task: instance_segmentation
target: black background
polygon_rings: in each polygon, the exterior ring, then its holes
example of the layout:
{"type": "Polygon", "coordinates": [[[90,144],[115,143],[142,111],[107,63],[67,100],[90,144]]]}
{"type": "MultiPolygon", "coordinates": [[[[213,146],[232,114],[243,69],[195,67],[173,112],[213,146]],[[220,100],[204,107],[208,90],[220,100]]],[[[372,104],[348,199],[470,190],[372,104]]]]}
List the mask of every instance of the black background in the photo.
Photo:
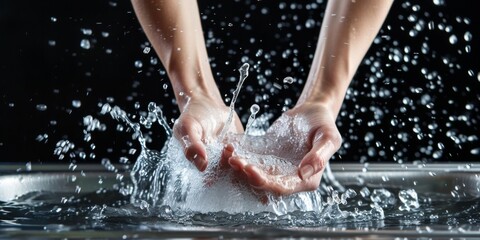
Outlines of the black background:
{"type": "MultiPolygon", "coordinates": [[[[145,55],[144,48],[150,45],[140,27],[129,1],[14,1],[0,0],[0,162],[98,162],[105,157],[116,163],[123,156],[134,162],[139,147],[129,133],[117,130],[118,122],[100,114],[99,104],[108,102],[125,109],[136,122],[152,100],[161,106],[170,124],[178,115],[168,79],[153,50],[145,55]],[[83,117],[88,115],[97,118],[107,126],[107,130],[93,132],[91,142],[84,141],[83,117]],[[60,161],[53,153],[56,143],[63,138],[75,143],[74,154],[60,161]],[[82,38],[92,43],[89,49],[80,48],[82,38]],[[72,107],[72,100],[81,100],[81,108],[72,107]],[[37,107],[41,103],[48,108],[41,112],[37,107]],[[136,61],[142,61],[142,68],[135,67],[136,61]],[[47,139],[36,139],[43,134],[49,135],[47,139]],[[90,36],[81,29],[92,30],[90,36]]],[[[469,1],[416,1],[396,1],[376,41],[372,46],[352,83],[338,118],[338,126],[344,138],[342,149],[334,156],[334,161],[356,162],[361,161],[479,161],[479,104],[480,100],[479,57],[479,16],[469,1]],[[397,51],[403,54],[398,62],[394,55],[397,51]],[[466,33],[472,34],[472,40],[463,38],[466,33]],[[450,43],[453,34],[458,40],[450,43]]],[[[239,97],[237,111],[244,121],[249,114],[248,109],[256,101],[261,107],[261,113],[269,112],[273,115],[270,122],[280,115],[283,106],[292,108],[306,78],[314,51],[326,1],[199,1],[203,27],[214,72],[219,86],[226,99],[230,98],[238,77],[237,69],[244,62],[250,62],[250,74],[239,97]],[[288,76],[295,78],[297,82],[284,86],[282,79],[288,76]]],[[[143,130],[151,137],[150,148],[160,148],[166,136],[160,126],[143,130]]]]}

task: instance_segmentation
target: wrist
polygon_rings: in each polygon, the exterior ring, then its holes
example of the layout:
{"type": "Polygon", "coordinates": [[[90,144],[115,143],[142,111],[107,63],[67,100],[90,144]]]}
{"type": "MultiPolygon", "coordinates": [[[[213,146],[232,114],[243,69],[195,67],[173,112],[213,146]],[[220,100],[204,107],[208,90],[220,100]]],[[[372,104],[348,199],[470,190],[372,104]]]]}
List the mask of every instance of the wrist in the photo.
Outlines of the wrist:
{"type": "Polygon", "coordinates": [[[323,79],[327,79],[326,77],[321,79],[313,80],[309,80],[305,86],[300,96],[296,105],[311,104],[319,104],[329,109],[336,116],[340,110],[347,90],[349,81],[337,80],[333,80],[333,78],[328,78],[328,81],[323,79]]]}
{"type": "Polygon", "coordinates": [[[221,95],[215,82],[212,77],[192,76],[186,76],[180,77],[178,75],[171,77],[171,81],[178,106],[182,113],[189,101],[194,100],[202,99],[202,101],[207,101],[212,104],[221,106],[225,105],[221,97],[221,95]]]}

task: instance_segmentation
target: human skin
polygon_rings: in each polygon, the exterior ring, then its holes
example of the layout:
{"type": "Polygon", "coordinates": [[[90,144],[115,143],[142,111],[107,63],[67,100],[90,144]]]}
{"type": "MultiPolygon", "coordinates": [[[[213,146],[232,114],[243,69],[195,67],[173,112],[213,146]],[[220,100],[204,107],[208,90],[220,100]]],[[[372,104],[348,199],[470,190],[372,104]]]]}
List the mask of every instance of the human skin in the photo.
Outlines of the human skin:
{"type": "MultiPolygon", "coordinates": [[[[261,191],[284,195],[317,189],[327,162],[340,147],[342,139],[335,122],[343,101],[347,89],[357,69],[381,27],[391,7],[393,0],[361,0],[355,1],[329,0],[327,6],[310,71],[305,85],[295,107],[285,112],[267,131],[267,136],[278,136],[280,127],[276,122],[290,123],[294,126],[293,121],[301,121],[306,125],[300,129],[293,128],[290,136],[295,141],[301,141],[305,143],[300,151],[298,170],[293,174],[286,174],[264,170],[257,166],[249,163],[245,157],[235,153],[234,145],[228,143],[222,155],[221,163],[229,166],[252,186],[256,192],[261,191]]],[[[200,171],[204,170],[208,163],[204,144],[218,136],[226,121],[229,109],[223,103],[209,65],[197,4],[196,0],[131,0],[141,25],[166,69],[170,78],[181,113],[174,126],[175,136],[184,144],[186,157],[194,163],[200,171]]],[[[243,133],[243,126],[236,115],[229,130],[234,133],[243,133]]],[[[288,144],[293,141],[285,141],[279,144],[288,144]]],[[[282,148],[288,149],[289,145],[282,148]]]]}
{"type": "MultiPolygon", "coordinates": [[[[318,40],[314,57],[305,86],[294,108],[284,113],[280,118],[287,116],[304,119],[310,130],[306,132],[298,131],[291,136],[297,140],[307,139],[305,148],[306,153],[301,160],[296,174],[285,175],[261,170],[258,166],[249,164],[247,160],[241,156],[235,156],[233,152],[229,162],[238,171],[243,171],[251,186],[255,189],[285,195],[303,191],[308,191],[317,189],[327,162],[340,147],[342,142],[340,134],[336,126],[335,121],[340,109],[348,87],[360,64],[387,16],[394,0],[370,0],[352,1],[330,0],[327,5],[318,40]]],[[[275,135],[275,130],[266,133],[275,135]]],[[[233,146],[230,146],[230,151],[234,152],[233,146]]]]}
{"type": "MultiPolygon", "coordinates": [[[[200,171],[204,171],[209,163],[205,144],[216,139],[220,134],[224,126],[230,110],[224,103],[213,76],[208,59],[197,3],[193,0],[132,0],[132,4],[142,28],[167,71],[181,113],[173,128],[175,136],[183,146],[186,158],[194,163],[200,171]]],[[[233,122],[229,127],[229,132],[243,133],[243,127],[237,115],[234,113],[233,122]]]]}

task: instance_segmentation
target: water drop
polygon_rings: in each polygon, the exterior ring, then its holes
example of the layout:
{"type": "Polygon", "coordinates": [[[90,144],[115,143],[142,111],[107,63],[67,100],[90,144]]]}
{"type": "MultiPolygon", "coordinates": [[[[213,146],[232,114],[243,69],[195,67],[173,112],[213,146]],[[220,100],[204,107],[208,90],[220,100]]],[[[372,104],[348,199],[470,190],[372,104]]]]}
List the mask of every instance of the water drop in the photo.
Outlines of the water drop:
{"type": "Polygon", "coordinates": [[[146,54],[148,54],[150,52],[151,48],[150,47],[146,47],[143,49],[143,53],[146,54]]]}
{"type": "Polygon", "coordinates": [[[92,30],[91,29],[81,28],[81,32],[85,35],[92,35],[92,30]]]}
{"type": "Polygon", "coordinates": [[[286,77],[283,79],[283,83],[288,84],[292,84],[294,81],[295,80],[291,77],[286,77]]]}
{"type": "Polygon", "coordinates": [[[81,106],[81,101],[79,100],[72,100],[72,106],[75,108],[80,108],[81,106]]]}
{"type": "Polygon", "coordinates": [[[40,111],[46,111],[47,109],[47,105],[43,104],[37,104],[36,107],[37,110],[40,111]]]}
{"type": "Polygon", "coordinates": [[[452,35],[449,37],[449,41],[452,45],[457,43],[458,41],[458,39],[456,35],[452,35]]]}
{"type": "Polygon", "coordinates": [[[134,66],[137,68],[142,68],[143,64],[142,61],[138,60],[137,59],[134,63],[134,66]]]}
{"type": "Polygon", "coordinates": [[[90,49],[91,47],[90,41],[87,39],[82,39],[80,43],[81,48],[86,49],[90,49]]]}
{"type": "Polygon", "coordinates": [[[480,155],[480,148],[473,148],[475,149],[471,149],[470,152],[472,155],[480,155]]]}

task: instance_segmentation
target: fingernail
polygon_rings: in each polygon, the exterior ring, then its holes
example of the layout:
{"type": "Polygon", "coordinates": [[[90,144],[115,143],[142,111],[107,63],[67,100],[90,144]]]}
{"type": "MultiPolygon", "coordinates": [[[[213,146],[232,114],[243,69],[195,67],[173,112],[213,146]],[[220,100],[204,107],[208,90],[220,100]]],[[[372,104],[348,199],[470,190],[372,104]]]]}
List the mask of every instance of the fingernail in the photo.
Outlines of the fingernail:
{"type": "Polygon", "coordinates": [[[229,164],[232,168],[233,169],[236,171],[240,170],[240,167],[234,163],[233,164],[231,159],[233,158],[229,158],[228,162],[229,164]]]}
{"type": "Polygon", "coordinates": [[[303,166],[300,170],[300,175],[303,181],[304,180],[305,180],[312,176],[314,174],[314,170],[312,166],[310,165],[307,165],[303,166]]]}
{"type": "Polygon", "coordinates": [[[203,172],[206,169],[207,165],[207,161],[204,159],[200,157],[199,158],[195,160],[195,164],[199,170],[203,172]]]}

